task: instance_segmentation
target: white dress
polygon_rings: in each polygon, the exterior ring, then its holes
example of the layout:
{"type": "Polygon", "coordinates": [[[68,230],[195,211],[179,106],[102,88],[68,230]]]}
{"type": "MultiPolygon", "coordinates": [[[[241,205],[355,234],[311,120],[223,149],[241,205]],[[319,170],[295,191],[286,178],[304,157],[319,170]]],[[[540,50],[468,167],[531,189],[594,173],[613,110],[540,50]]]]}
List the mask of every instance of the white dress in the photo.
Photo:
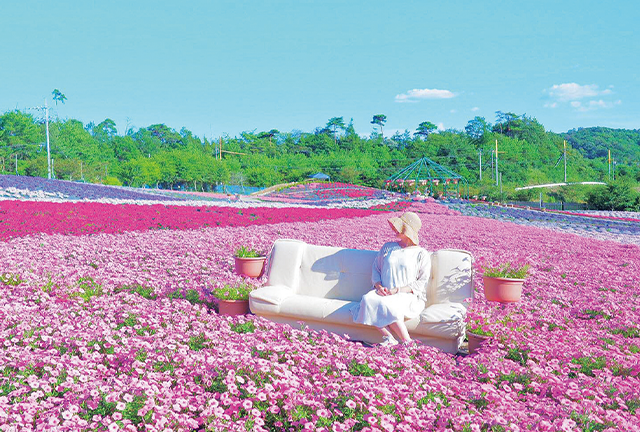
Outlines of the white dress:
{"type": "Polygon", "coordinates": [[[374,287],[377,282],[390,289],[408,286],[412,289],[410,293],[398,293],[393,295],[383,296],[377,294],[375,288],[363,296],[359,304],[350,309],[353,315],[354,322],[381,328],[400,320],[416,318],[423,310],[427,299],[426,286],[430,276],[431,268],[430,254],[423,248],[418,246],[411,246],[403,248],[396,242],[388,242],[383,245],[372,266],[372,282],[374,287]]]}

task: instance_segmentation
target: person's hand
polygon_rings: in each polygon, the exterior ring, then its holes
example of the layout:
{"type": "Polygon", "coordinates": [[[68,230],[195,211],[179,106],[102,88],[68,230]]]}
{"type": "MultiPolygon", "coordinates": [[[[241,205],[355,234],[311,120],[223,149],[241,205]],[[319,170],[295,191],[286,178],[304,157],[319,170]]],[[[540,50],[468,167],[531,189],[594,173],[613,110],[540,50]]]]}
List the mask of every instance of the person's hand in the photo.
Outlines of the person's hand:
{"type": "Polygon", "coordinates": [[[388,288],[381,285],[377,285],[379,286],[376,286],[376,293],[381,296],[386,296],[391,294],[390,290],[388,288]]]}

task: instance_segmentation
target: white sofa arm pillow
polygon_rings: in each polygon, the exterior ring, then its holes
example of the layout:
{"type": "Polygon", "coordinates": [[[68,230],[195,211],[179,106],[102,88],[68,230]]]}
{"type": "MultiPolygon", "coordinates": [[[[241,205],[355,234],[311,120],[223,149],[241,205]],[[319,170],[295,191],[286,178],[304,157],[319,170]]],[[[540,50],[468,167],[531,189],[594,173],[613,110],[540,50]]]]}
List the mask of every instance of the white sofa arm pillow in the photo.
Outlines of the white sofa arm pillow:
{"type": "Polygon", "coordinates": [[[260,300],[271,304],[278,305],[287,298],[291,297],[295,295],[295,293],[293,289],[284,285],[275,285],[273,286],[267,286],[259,288],[250,292],[250,297],[254,299],[260,300]]]}

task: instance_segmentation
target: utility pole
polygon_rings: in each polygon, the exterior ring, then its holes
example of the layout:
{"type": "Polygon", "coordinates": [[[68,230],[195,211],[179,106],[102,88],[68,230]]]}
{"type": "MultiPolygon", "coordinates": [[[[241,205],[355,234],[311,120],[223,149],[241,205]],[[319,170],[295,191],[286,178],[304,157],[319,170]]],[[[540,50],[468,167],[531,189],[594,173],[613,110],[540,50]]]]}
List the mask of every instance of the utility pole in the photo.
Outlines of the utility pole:
{"type": "Polygon", "coordinates": [[[52,179],[52,169],[51,160],[50,145],[49,122],[49,108],[47,104],[47,99],[45,98],[44,102],[44,106],[34,107],[29,109],[43,110],[45,113],[46,138],[47,152],[48,175],[48,179],[52,179]]]}
{"type": "Polygon", "coordinates": [[[498,159],[498,142],[496,138],[495,145],[495,166],[496,180],[496,184],[497,186],[499,182],[498,159]]]}
{"type": "Polygon", "coordinates": [[[83,172],[83,161],[80,161],[80,175],[81,173],[80,177],[82,181],[84,181],[83,172]]]}
{"type": "Polygon", "coordinates": [[[494,176],[494,150],[492,150],[491,153],[491,173],[492,179],[494,176]]]}
{"type": "Polygon", "coordinates": [[[615,182],[615,168],[616,162],[614,158],[612,161],[612,181],[615,182]]]}
{"type": "Polygon", "coordinates": [[[496,182],[496,186],[500,185],[499,184],[499,179],[498,160],[498,153],[504,153],[498,151],[498,141],[496,138],[495,143],[495,168],[496,182]]]}
{"type": "Polygon", "coordinates": [[[566,184],[567,180],[567,169],[566,150],[566,140],[564,140],[564,181],[566,184]]]}
{"type": "Polygon", "coordinates": [[[608,153],[608,176],[610,182],[611,180],[611,153],[609,148],[608,153]]]}
{"type": "Polygon", "coordinates": [[[479,152],[479,180],[482,181],[482,149],[480,149],[479,152]]]}
{"type": "Polygon", "coordinates": [[[50,152],[50,146],[49,123],[49,111],[46,98],[45,99],[44,107],[45,111],[46,134],[47,153],[48,169],[48,179],[52,179],[52,164],[50,152]]]}
{"type": "Polygon", "coordinates": [[[18,167],[17,156],[17,152],[15,155],[15,167],[16,175],[18,175],[18,167]]]}
{"type": "Polygon", "coordinates": [[[503,201],[503,196],[502,179],[502,173],[499,173],[499,181],[500,187],[501,201],[503,201]]]}

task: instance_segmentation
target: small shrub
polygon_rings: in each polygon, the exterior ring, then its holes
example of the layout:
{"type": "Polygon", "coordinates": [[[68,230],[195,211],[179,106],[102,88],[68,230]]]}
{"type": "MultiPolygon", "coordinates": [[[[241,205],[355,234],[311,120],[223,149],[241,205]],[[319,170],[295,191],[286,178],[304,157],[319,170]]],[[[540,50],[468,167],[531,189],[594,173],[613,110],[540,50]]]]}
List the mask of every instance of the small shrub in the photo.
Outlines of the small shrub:
{"type": "Polygon", "coordinates": [[[114,290],[115,293],[126,292],[134,293],[139,295],[147,299],[151,300],[155,300],[158,296],[154,293],[154,289],[150,287],[146,287],[142,285],[138,284],[131,285],[125,285],[118,287],[114,290]]]}
{"type": "MultiPolygon", "coordinates": [[[[606,358],[603,356],[593,358],[595,357],[584,356],[584,357],[575,358],[570,362],[581,366],[580,372],[588,376],[592,377],[596,376],[595,375],[592,370],[598,370],[602,369],[606,367],[606,358]]],[[[569,376],[572,377],[571,375],[575,373],[570,373],[569,376]]]]}
{"type": "Polygon", "coordinates": [[[528,354],[531,350],[524,350],[518,347],[514,348],[509,348],[507,355],[506,354],[505,359],[511,360],[515,362],[520,364],[521,366],[525,366],[529,358],[528,354]]]}
{"type": "Polygon", "coordinates": [[[230,325],[232,331],[242,334],[255,332],[256,327],[252,321],[247,321],[243,323],[234,323],[230,325]]]}
{"type": "Polygon", "coordinates": [[[90,277],[86,277],[78,279],[77,285],[80,290],[71,293],[69,297],[78,297],[82,299],[86,302],[88,302],[94,297],[98,297],[103,295],[103,290],[101,285],[96,282],[90,277]]]}
{"type": "Polygon", "coordinates": [[[358,363],[354,358],[349,364],[348,371],[351,375],[356,376],[361,376],[370,377],[375,375],[376,371],[371,368],[368,364],[364,363],[358,363]]]}
{"type": "Polygon", "coordinates": [[[3,273],[0,277],[0,283],[11,286],[17,286],[24,282],[25,282],[21,277],[19,274],[5,273],[3,273]]]}
{"type": "Polygon", "coordinates": [[[198,334],[200,335],[195,336],[191,336],[188,343],[189,348],[194,351],[200,351],[205,348],[205,344],[208,340],[203,333],[198,334]]]}
{"type": "Polygon", "coordinates": [[[610,333],[616,335],[620,334],[621,335],[625,338],[640,338],[640,331],[638,328],[632,327],[628,327],[626,328],[622,328],[612,329],[611,328],[610,333]]]}
{"type": "Polygon", "coordinates": [[[481,398],[476,398],[472,399],[469,401],[478,411],[482,411],[488,407],[489,405],[489,401],[483,397],[479,397],[481,398]]]}
{"type": "Polygon", "coordinates": [[[603,318],[607,320],[611,320],[612,316],[604,312],[605,311],[593,310],[588,309],[583,311],[584,319],[590,319],[603,318]]]}

